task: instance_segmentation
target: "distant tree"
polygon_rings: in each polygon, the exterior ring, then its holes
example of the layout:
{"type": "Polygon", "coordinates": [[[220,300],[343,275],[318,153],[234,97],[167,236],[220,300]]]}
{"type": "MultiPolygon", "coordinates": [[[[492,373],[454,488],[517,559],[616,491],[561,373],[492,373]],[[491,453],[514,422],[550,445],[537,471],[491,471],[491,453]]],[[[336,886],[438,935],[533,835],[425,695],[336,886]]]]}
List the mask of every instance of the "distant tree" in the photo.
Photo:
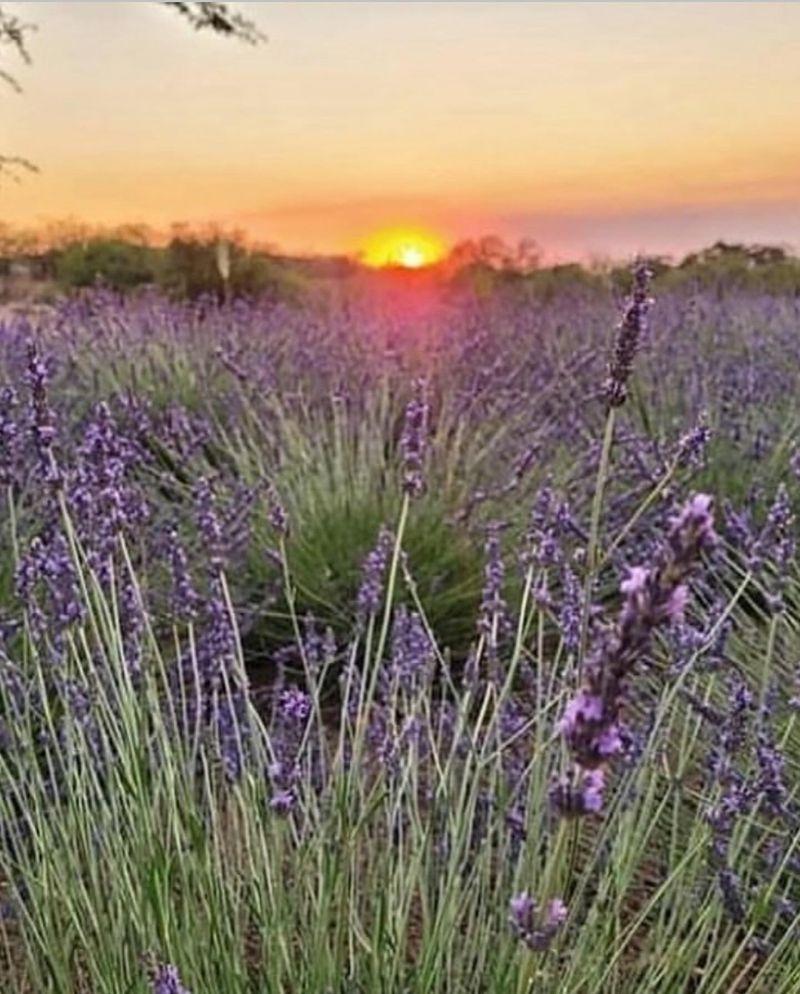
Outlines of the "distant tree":
{"type": "Polygon", "coordinates": [[[527,274],[539,268],[541,257],[541,251],[537,243],[532,238],[523,238],[515,244],[508,243],[499,236],[490,234],[476,239],[470,239],[457,243],[450,252],[448,260],[449,267],[455,271],[465,268],[484,268],[496,271],[517,274],[527,274]]]}
{"type": "MultiPolygon", "coordinates": [[[[207,30],[254,45],[266,40],[265,36],[252,21],[230,8],[230,4],[218,2],[177,2],[173,0],[152,0],[162,6],[169,7],[197,30],[207,30]]],[[[24,64],[30,64],[32,60],[28,46],[28,37],[36,29],[36,25],[22,20],[8,11],[4,5],[0,4],[0,52],[10,49],[24,64]]],[[[37,167],[24,156],[0,154],[0,177],[19,179],[20,173],[35,171],[37,167]]],[[[23,90],[15,74],[0,66],[0,80],[18,94],[23,90]]]]}
{"type": "Polygon", "coordinates": [[[162,252],[157,278],[162,288],[171,295],[181,298],[195,298],[208,295],[222,299],[228,295],[257,297],[290,302],[300,300],[305,290],[306,282],[296,269],[263,252],[248,251],[239,236],[224,236],[212,230],[200,233],[192,232],[181,226],[175,226],[171,240],[162,252]],[[227,278],[223,279],[220,264],[220,247],[223,243],[226,247],[227,265],[227,278]]]}
{"type": "Polygon", "coordinates": [[[69,245],[59,253],[56,263],[56,278],[63,287],[72,289],[101,284],[119,290],[124,290],[155,282],[155,252],[147,246],[132,243],[116,238],[97,237],[87,242],[77,242],[69,245]]]}

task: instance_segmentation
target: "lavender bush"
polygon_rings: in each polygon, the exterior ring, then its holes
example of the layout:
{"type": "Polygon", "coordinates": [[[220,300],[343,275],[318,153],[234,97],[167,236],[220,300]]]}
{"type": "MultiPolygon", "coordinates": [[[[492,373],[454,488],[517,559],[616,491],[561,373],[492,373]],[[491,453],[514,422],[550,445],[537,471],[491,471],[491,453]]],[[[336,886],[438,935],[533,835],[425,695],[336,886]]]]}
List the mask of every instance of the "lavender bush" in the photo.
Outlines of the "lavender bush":
{"type": "Polygon", "coordinates": [[[791,297],[658,291],[640,266],[618,323],[613,302],[581,291],[534,299],[517,286],[480,302],[466,295],[389,317],[368,300],[309,302],[303,309],[245,302],[176,304],[155,296],[124,299],[102,292],[62,301],[34,323],[18,317],[0,326],[4,382],[0,387],[0,978],[10,991],[106,994],[161,992],[415,992],[796,991],[800,967],[797,938],[800,860],[797,786],[800,635],[796,560],[798,303],[791,297]]]}

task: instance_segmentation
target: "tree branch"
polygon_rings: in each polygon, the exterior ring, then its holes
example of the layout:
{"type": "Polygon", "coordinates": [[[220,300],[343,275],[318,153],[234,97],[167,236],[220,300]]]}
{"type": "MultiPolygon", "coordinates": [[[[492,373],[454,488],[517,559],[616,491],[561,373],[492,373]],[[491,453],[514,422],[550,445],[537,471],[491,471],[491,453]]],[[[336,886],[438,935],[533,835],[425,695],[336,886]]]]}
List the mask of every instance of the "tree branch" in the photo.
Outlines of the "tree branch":
{"type": "Polygon", "coordinates": [[[16,182],[20,182],[20,173],[27,172],[35,173],[39,171],[37,166],[29,160],[19,156],[7,156],[0,154],[0,177],[8,178],[16,182]]]}
{"type": "MultiPolygon", "coordinates": [[[[228,4],[219,2],[183,2],[179,0],[154,0],[160,4],[171,8],[184,18],[197,30],[207,29],[224,36],[231,37],[252,45],[266,41],[266,37],[252,21],[230,8],[228,4]]],[[[26,65],[32,62],[27,45],[27,35],[37,29],[34,24],[24,22],[9,13],[0,4],[0,50],[9,46],[26,65]]],[[[9,178],[19,182],[21,172],[38,172],[37,168],[31,161],[19,156],[8,156],[0,154],[0,179],[9,178]]],[[[0,67],[0,80],[19,93],[22,89],[15,75],[0,67]]]]}
{"type": "MultiPolygon", "coordinates": [[[[7,13],[0,5],[0,48],[11,47],[25,64],[30,64],[31,60],[26,41],[26,35],[36,29],[35,25],[21,21],[16,17],[7,13]]],[[[21,86],[15,77],[5,69],[0,69],[0,79],[17,92],[21,92],[21,86]]]]}
{"type": "Polygon", "coordinates": [[[255,23],[235,11],[231,11],[228,4],[219,2],[182,2],[182,0],[158,0],[164,5],[171,8],[186,19],[197,30],[208,29],[216,33],[235,38],[251,45],[255,45],[266,40],[266,36],[259,30],[255,23]]]}

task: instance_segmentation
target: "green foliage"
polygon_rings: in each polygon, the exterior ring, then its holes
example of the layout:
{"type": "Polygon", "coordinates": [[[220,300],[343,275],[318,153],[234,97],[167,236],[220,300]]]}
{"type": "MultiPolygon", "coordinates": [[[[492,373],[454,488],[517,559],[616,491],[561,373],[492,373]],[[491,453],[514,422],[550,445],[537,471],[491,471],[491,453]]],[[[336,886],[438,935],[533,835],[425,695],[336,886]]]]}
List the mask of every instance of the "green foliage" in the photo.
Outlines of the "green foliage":
{"type": "MultiPolygon", "coordinates": [[[[351,632],[364,559],[374,546],[381,526],[393,524],[399,511],[399,501],[386,494],[375,494],[365,489],[361,494],[339,498],[334,494],[314,508],[288,505],[299,526],[287,542],[287,556],[292,576],[294,609],[300,618],[310,612],[323,627],[330,626],[341,641],[351,632]]],[[[426,616],[439,644],[450,651],[454,659],[463,660],[476,637],[475,619],[481,591],[483,560],[480,544],[472,535],[457,528],[448,517],[447,509],[434,499],[426,499],[411,509],[403,545],[411,588],[405,582],[398,591],[397,602],[413,608],[417,598],[425,606],[426,616]]],[[[247,579],[254,608],[263,600],[257,618],[244,637],[244,653],[250,665],[269,664],[270,651],[292,642],[291,612],[279,567],[265,553],[270,544],[264,528],[262,541],[252,543],[248,560],[247,579]],[[263,603],[264,593],[275,597],[263,603]]]]}
{"type": "Polygon", "coordinates": [[[679,265],[664,271],[662,285],[666,287],[678,286],[687,283],[698,288],[715,288],[719,293],[742,289],[769,293],[800,292],[800,261],[781,246],[729,244],[721,241],[708,248],[696,253],[689,254],[679,265]]]}
{"type": "Polygon", "coordinates": [[[261,253],[251,252],[236,243],[228,243],[229,271],[227,279],[223,278],[219,258],[219,241],[186,234],[174,236],[161,254],[157,280],[165,290],[175,296],[193,298],[203,295],[212,295],[222,299],[227,295],[265,297],[286,302],[297,302],[303,295],[307,283],[288,265],[261,253]]]}
{"type": "Polygon", "coordinates": [[[150,247],[112,238],[96,238],[84,243],[74,243],[67,246],[56,259],[56,279],[65,289],[74,289],[101,284],[117,290],[128,290],[154,281],[156,272],[156,252],[150,247]]]}

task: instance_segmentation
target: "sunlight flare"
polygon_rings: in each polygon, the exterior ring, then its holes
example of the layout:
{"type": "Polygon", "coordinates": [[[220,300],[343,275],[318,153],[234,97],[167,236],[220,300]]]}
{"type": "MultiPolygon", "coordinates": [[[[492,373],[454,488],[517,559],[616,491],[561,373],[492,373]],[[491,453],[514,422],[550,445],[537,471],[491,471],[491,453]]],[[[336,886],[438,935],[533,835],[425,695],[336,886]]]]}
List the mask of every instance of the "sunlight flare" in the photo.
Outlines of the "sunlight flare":
{"type": "Polygon", "coordinates": [[[372,267],[397,267],[409,269],[418,269],[434,264],[442,259],[445,253],[444,243],[439,237],[429,232],[411,228],[395,228],[380,231],[368,238],[364,245],[362,257],[365,264],[372,267]]]}

